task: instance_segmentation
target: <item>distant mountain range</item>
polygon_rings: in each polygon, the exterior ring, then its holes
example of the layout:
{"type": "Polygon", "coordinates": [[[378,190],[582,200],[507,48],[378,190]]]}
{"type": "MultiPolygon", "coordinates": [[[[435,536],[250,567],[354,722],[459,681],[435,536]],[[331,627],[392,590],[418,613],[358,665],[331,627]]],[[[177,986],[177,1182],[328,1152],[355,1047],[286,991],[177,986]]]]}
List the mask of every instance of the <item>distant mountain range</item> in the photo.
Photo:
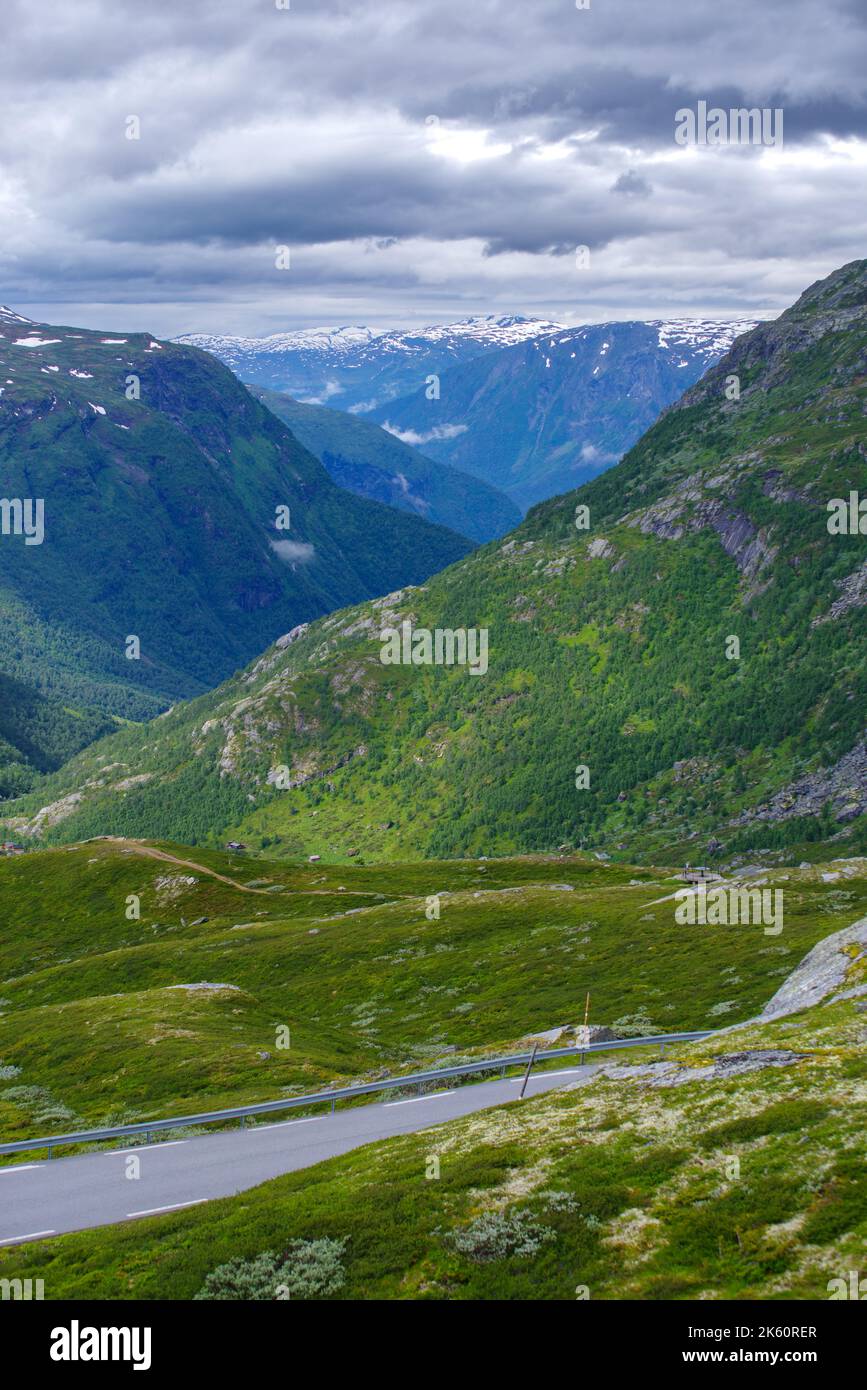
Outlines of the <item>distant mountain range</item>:
{"type": "MultiPolygon", "coordinates": [[[[427,582],[333,614],[282,640],[218,689],[141,729],[125,730],[88,748],[12,809],[11,832],[70,840],[101,833],[197,840],[231,837],[276,856],[318,855],[335,860],[496,855],[578,845],[663,863],[833,846],[837,856],[867,849],[867,758],[864,717],[867,700],[867,577],[862,533],[829,529],[828,501],[867,487],[867,262],[859,260],[810,287],[782,317],[744,334],[617,465],[579,490],[539,504],[511,536],[475,551],[427,582]],[[469,670],[470,634],[484,635],[484,659],[469,670]]],[[[609,351],[587,337],[601,369],[609,351]]]]}
{"type": "MultiPolygon", "coordinates": [[[[608,323],[573,328],[518,316],[489,317],[406,333],[377,333],[365,328],[309,330],[258,339],[190,335],[181,339],[214,353],[245,381],[281,391],[305,403],[368,416],[429,458],[476,477],[509,496],[522,510],[540,500],[570,489],[612,466],[671,403],[728,350],[737,335],[754,327],[755,320],[680,319],[608,323]]],[[[340,456],[351,459],[350,428],[344,423],[340,456]]]]}
{"type": "Polygon", "coordinates": [[[446,526],[481,543],[511,530],[521,519],[520,509],[505,494],[470,474],[431,459],[370,420],[327,407],[302,404],[286,394],[250,386],[254,394],[291,429],[296,438],[319,459],[336,483],[348,490],[446,526]]]}
{"type": "Polygon", "coordinates": [[[305,403],[315,405],[333,404],[337,409],[362,413],[415,391],[430,373],[438,373],[485,353],[517,344],[559,327],[551,322],[515,316],[483,316],[409,332],[377,331],[363,327],[308,329],[257,338],[200,334],[181,335],[176,341],[210,351],[245,381],[287,393],[305,403]]]}
{"type": "Polygon", "coordinates": [[[436,459],[471,473],[500,488],[524,510],[536,502],[576,487],[613,465],[675,400],[727,351],[737,336],[753,327],[755,321],[672,320],[653,322],[616,322],[559,330],[479,357],[443,372],[435,395],[422,388],[402,400],[377,408],[372,416],[387,429],[436,459]]]}
{"type": "Polygon", "coordinates": [[[69,711],[79,711],[79,729],[105,727],[93,713],[139,719],[153,715],[173,700],[201,692],[243,664],[280,633],[349,602],[424,578],[471,550],[472,542],[450,530],[340,489],[315,457],[211,355],[139,334],[106,333],[34,323],[2,307],[0,324],[0,670],[19,684],[4,687],[25,703],[18,718],[0,719],[0,739],[34,767],[56,765],[56,750],[74,748],[69,711]],[[46,725],[50,707],[59,726],[41,754],[32,730],[46,725]],[[44,536],[24,534],[25,521],[44,512],[44,536]]]}

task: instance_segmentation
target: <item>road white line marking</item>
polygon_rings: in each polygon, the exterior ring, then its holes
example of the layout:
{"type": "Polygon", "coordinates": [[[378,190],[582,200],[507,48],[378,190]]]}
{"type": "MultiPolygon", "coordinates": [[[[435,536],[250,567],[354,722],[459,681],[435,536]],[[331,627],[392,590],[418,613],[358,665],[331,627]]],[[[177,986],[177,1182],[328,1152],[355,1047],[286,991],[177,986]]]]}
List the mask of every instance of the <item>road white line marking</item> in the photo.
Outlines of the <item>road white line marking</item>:
{"type": "Polygon", "coordinates": [[[580,1074],[584,1069],[580,1067],[552,1073],[540,1073],[536,1076],[530,1076],[529,1081],[552,1079],[558,1077],[576,1074],[580,1074]]]}
{"type": "Polygon", "coordinates": [[[298,1120],[285,1122],[280,1122],[263,1126],[254,1126],[250,1131],[251,1133],[262,1132],[275,1128],[286,1127],[303,1123],[315,1122],[326,1117],[322,1116],[316,1116],[312,1117],[306,1117],[298,1120]]]}
{"type": "Polygon", "coordinates": [[[47,1230],[34,1233],[29,1233],[12,1237],[4,1238],[0,1241],[0,1245],[16,1243],[37,1238],[56,1234],[55,1230],[47,1230]]]}
{"type": "Polygon", "coordinates": [[[22,1165],[12,1166],[0,1169],[0,1175],[7,1173],[14,1173],[42,1167],[42,1164],[28,1164],[22,1165]]]}
{"type": "Polygon", "coordinates": [[[187,1207],[207,1202],[210,1199],[196,1199],[192,1201],[168,1205],[158,1208],[134,1212],[126,1214],[128,1218],[137,1217],[141,1217],[152,1214],[157,1214],[187,1207]]]}
{"type": "Polygon", "coordinates": [[[451,1094],[451,1091],[440,1091],[442,1092],[432,1093],[425,1095],[395,1102],[385,1103],[384,1108],[390,1108],[394,1106],[403,1105],[431,1099],[451,1094]]]}
{"type": "Polygon", "coordinates": [[[138,1154],[143,1151],[154,1152],[170,1147],[189,1142],[190,1141],[169,1141],[162,1144],[143,1144],[130,1149],[122,1150],[110,1150],[105,1152],[104,1156],[112,1156],[128,1154],[138,1154]]]}

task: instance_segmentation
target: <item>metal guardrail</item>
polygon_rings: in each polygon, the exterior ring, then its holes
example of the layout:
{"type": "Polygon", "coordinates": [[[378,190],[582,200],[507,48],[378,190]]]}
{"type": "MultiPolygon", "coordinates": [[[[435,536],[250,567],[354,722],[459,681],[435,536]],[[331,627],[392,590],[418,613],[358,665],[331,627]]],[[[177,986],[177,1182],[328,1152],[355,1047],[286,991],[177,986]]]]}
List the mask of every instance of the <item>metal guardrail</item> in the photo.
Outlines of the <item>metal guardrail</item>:
{"type": "MultiPolygon", "coordinates": [[[[0,1145],[0,1156],[46,1148],[50,1159],[55,1147],[92,1143],[118,1138],[144,1136],[147,1143],[154,1132],[238,1119],[243,1127],[247,1117],[329,1102],[333,1113],[336,1100],[354,1098],[390,1089],[421,1086],[425,1083],[487,1071],[501,1070],[504,1074],[509,1067],[527,1065],[533,1058],[534,1052],[484,1059],[449,1067],[391,1077],[378,1081],[350,1087],[335,1088],[291,1098],[264,1102],[223,1110],[17,1141],[0,1145]]],[[[655,1045],[700,1040],[712,1035],[714,1030],[698,1031],[614,1040],[536,1052],[535,1065],[567,1057],[584,1057],[595,1052],[619,1050],[625,1047],[655,1045]]]]}

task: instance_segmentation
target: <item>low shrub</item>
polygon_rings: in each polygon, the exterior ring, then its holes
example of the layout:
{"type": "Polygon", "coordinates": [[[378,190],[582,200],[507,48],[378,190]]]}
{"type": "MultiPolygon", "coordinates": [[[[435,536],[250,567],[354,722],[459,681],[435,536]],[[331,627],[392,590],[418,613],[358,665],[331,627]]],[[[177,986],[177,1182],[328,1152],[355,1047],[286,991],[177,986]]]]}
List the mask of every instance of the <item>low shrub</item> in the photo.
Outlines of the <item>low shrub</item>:
{"type": "Polygon", "coordinates": [[[477,1262],[481,1263],[513,1257],[530,1257],[536,1255],[543,1245],[556,1238],[556,1233],[539,1222],[529,1211],[518,1211],[513,1213],[486,1213],[475,1219],[470,1225],[451,1232],[447,1239],[457,1252],[477,1262]]]}
{"type": "Polygon", "coordinates": [[[342,1261],[346,1241],[324,1238],[316,1240],[293,1240],[281,1255],[267,1250],[252,1258],[238,1258],[220,1266],[208,1275],[202,1288],[194,1297],[199,1300],[279,1301],[295,1299],[308,1300],[329,1297],[346,1282],[342,1261]]]}

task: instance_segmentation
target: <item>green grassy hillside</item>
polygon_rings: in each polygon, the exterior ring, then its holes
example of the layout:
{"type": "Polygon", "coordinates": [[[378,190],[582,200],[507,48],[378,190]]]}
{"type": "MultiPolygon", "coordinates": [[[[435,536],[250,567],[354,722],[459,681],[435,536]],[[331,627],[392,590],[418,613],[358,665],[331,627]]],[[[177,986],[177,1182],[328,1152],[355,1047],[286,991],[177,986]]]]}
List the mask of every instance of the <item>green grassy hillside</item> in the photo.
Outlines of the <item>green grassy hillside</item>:
{"type": "Polygon", "coordinates": [[[867,878],[863,860],[769,877],[784,893],[784,931],[766,936],[760,927],[687,929],[676,923],[671,895],[681,883],[665,872],[609,866],[587,856],[385,866],[295,867],[162,845],[98,842],[0,861],[3,978],[0,982],[0,1065],[13,1069],[0,1086],[0,1131],[7,1140],[71,1127],[148,1118],[263,1100],[391,1070],[425,1066],[474,1050],[501,1051],[533,1033],[580,1023],[589,990],[592,1022],[612,1026],[622,1035],[717,1027],[752,1016],[816,941],[867,912],[867,878]],[[291,1047],[277,1047],[278,1028],[289,1027],[291,1047]]]}
{"type": "Polygon", "coordinates": [[[214,843],[231,834],[270,856],[392,860],[542,851],[565,843],[659,863],[774,852],[796,864],[803,855],[854,853],[867,847],[867,791],[864,536],[829,534],[827,502],[867,485],[867,262],[855,262],[810,289],[783,317],[739,338],[730,354],[652,428],[619,466],[577,492],[539,505],[505,543],[489,544],[428,582],[320,620],[290,645],[277,647],[212,693],[182,706],[143,730],[124,731],[86,751],[10,812],[14,832],[68,841],[103,832],[214,843]],[[484,628],[490,641],[487,673],[473,676],[464,665],[382,665],[382,631],[406,623],[428,629],[484,628]]]}

